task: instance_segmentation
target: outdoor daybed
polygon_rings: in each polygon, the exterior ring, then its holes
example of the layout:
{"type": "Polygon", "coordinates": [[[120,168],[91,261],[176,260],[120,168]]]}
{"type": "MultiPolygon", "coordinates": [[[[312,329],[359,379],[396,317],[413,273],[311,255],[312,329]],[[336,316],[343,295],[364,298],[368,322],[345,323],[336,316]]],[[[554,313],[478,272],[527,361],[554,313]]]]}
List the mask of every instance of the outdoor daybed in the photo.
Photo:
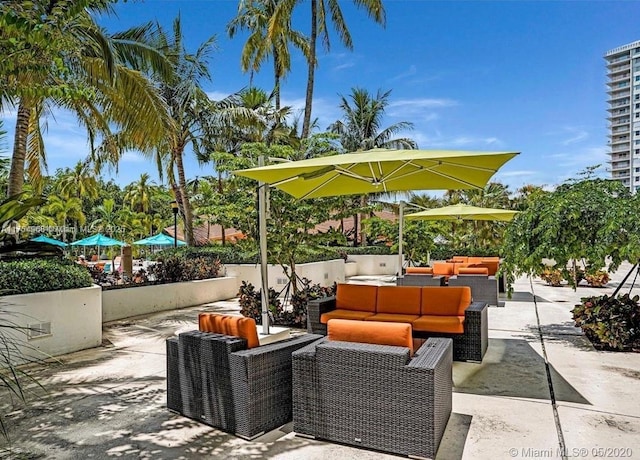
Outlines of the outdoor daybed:
{"type": "Polygon", "coordinates": [[[373,322],[332,319],[328,324],[327,338],[315,342],[293,353],[293,428],[296,434],[419,458],[434,458],[452,410],[452,340],[444,338],[429,338],[415,353],[412,347],[411,328],[410,324],[373,322]]]}
{"type": "Polygon", "coordinates": [[[453,339],[453,359],[461,361],[482,361],[488,345],[487,302],[471,302],[471,291],[469,287],[433,286],[418,287],[414,286],[381,286],[350,284],[338,284],[336,295],[311,301],[307,305],[307,328],[310,333],[327,335],[327,322],[331,319],[345,319],[357,321],[369,321],[398,322],[411,324],[414,337],[449,337],[453,339]]]}
{"type": "Polygon", "coordinates": [[[247,439],[252,439],[268,431],[275,429],[292,420],[291,356],[292,352],[321,338],[317,335],[309,334],[266,345],[259,345],[255,320],[250,318],[202,312],[199,317],[199,330],[182,333],[167,340],[167,408],[185,416],[247,439]]]}

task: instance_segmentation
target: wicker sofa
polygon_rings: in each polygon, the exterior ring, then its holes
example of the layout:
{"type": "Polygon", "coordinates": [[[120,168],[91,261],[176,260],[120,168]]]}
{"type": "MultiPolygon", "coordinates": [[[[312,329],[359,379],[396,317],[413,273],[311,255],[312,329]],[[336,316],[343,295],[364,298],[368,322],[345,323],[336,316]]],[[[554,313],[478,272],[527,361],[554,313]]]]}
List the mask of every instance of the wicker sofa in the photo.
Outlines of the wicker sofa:
{"type": "Polygon", "coordinates": [[[448,337],[453,339],[453,360],[464,361],[482,361],[488,345],[488,323],[486,302],[471,302],[471,292],[469,287],[413,286],[382,286],[347,284],[338,284],[336,296],[317,299],[309,302],[307,306],[307,328],[309,333],[327,335],[326,323],[332,318],[365,321],[399,322],[411,324],[414,337],[448,337]]]}
{"type": "Polygon", "coordinates": [[[500,306],[498,290],[498,282],[495,276],[490,276],[487,268],[483,267],[467,267],[458,269],[458,274],[450,277],[448,281],[448,286],[470,286],[473,300],[478,301],[485,302],[489,305],[500,306]]]}
{"type": "MultiPolygon", "coordinates": [[[[452,410],[452,340],[444,338],[429,338],[412,356],[409,347],[354,342],[332,336],[331,327],[338,320],[334,319],[329,322],[330,328],[328,337],[293,352],[293,421],[296,434],[419,458],[434,458],[452,410]]],[[[362,325],[373,326],[382,323],[367,322],[362,325]]],[[[397,323],[393,326],[402,326],[410,329],[410,325],[397,323]]]]}
{"type": "Polygon", "coordinates": [[[219,329],[213,332],[199,330],[182,333],[167,340],[167,408],[177,413],[247,439],[251,439],[291,421],[292,415],[291,356],[292,352],[321,338],[321,336],[309,334],[270,344],[259,346],[254,319],[224,315],[200,314],[200,329],[219,329]]]}

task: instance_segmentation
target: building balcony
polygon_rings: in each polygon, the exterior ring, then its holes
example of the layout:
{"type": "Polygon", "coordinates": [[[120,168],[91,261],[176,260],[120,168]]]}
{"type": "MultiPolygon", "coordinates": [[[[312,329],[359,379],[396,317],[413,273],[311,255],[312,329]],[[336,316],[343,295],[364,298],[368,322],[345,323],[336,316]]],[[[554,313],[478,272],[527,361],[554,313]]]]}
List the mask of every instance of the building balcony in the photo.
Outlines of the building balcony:
{"type": "Polygon", "coordinates": [[[621,97],[629,97],[630,95],[630,87],[628,86],[624,88],[609,88],[606,92],[610,94],[610,100],[612,100],[621,97]]]}
{"type": "Polygon", "coordinates": [[[626,90],[618,93],[611,93],[609,100],[608,99],[609,104],[613,104],[621,101],[622,100],[626,100],[630,101],[630,91],[626,90]]]}
{"type": "Polygon", "coordinates": [[[610,102],[610,107],[606,109],[610,112],[620,108],[620,107],[629,106],[630,104],[630,100],[628,99],[619,99],[614,102],[610,102]]]}
{"type": "Polygon", "coordinates": [[[631,69],[631,65],[629,64],[624,64],[622,65],[614,66],[610,66],[608,75],[611,76],[627,71],[631,69]]]}
{"type": "Polygon", "coordinates": [[[624,162],[612,163],[611,170],[613,172],[627,170],[630,168],[630,162],[626,161],[628,162],[624,162]]]}
{"type": "Polygon", "coordinates": [[[627,74],[616,75],[611,78],[610,79],[607,83],[608,86],[612,86],[626,81],[627,83],[630,79],[631,75],[630,73],[625,73],[627,74]]]}

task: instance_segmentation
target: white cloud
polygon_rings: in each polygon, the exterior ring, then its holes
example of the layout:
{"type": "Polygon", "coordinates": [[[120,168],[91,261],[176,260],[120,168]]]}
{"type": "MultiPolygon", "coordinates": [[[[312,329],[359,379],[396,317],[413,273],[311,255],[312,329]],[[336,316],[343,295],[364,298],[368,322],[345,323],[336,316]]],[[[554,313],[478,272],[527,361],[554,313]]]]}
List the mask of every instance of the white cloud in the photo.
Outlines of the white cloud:
{"type": "Polygon", "coordinates": [[[391,82],[413,76],[417,74],[417,66],[415,65],[410,65],[408,69],[408,70],[388,79],[391,82]]]}
{"type": "Polygon", "coordinates": [[[577,143],[584,140],[588,138],[589,136],[588,132],[577,128],[568,127],[564,130],[572,136],[562,142],[562,145],[569,145],[577,143]]]}
{"type": "Polygon", "coordinates": [[[350,68],[355,66],[355,62],[351,61],[350,62],[346,62],[342,64],[338,65],[333,68],[334,71],[339,71],[345,69],[350,68]]]}

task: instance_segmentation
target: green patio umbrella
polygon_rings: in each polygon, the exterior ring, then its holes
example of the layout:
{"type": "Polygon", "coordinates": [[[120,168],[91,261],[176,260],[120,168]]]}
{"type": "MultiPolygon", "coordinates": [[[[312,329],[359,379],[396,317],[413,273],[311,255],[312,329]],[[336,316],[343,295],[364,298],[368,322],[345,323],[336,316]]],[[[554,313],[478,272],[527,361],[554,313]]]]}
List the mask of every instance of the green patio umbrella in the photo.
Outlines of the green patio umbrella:
{"type": "Polygon", "coordinates": [[[497,221],[511,221],[518,211],[495,208],[487,208],[479,207],[463,204],[457,204],[439,208],[435,208],[403,216],[407,219],[438,220],[456,221],[457,220],[474,220],[497,221]]]}
{"type": "MultiPolygon", "coordinates": [[[[413,190],[449,190],[482,188],[500,167],[519,152],[491,152],[440,150],[373,149],[365,151],[262,166],[264,159],[260,159],[260,167],[235,171],[234,174],[254,179],[261,183],[259,198],[259,226],[262,282],[263,332],[268,335],[268,287],[266,257],[266,184],[277,188],[299,199],[413,190]]],[[[402,240],[399,244],[400,260],[402,257],[402,240]]]]}

